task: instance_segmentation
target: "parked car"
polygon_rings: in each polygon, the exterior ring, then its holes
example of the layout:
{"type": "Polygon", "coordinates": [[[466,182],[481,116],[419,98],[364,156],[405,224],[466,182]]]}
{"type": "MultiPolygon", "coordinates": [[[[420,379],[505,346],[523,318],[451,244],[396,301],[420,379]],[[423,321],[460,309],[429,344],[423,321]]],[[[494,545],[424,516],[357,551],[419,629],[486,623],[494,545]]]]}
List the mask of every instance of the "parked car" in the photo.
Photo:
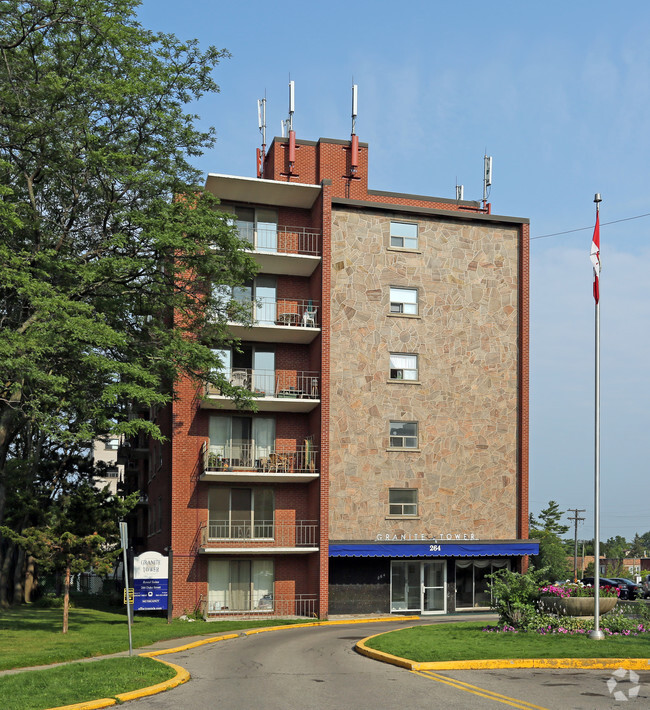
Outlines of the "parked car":
{"type": "MultiPolygon", "coordinates": [[[[640,586],[630,580],[619,578],[608,578],[600,576],[599,580],[600,586],[611,586],[619,589],[619,598],[624,600],[636,598],[640,586]]],[[[581,580],[583,584],[593,586],[594,582],[594,577],[585,577],[581,580]]]]}
{"type": "Polygon", "coordinates": [[[642,597],[643,593],[642,586],[631,580],[626,578],[612,578],[615,582],[619,583],[621,591],[620,598],[632,600],[642,597]]]}

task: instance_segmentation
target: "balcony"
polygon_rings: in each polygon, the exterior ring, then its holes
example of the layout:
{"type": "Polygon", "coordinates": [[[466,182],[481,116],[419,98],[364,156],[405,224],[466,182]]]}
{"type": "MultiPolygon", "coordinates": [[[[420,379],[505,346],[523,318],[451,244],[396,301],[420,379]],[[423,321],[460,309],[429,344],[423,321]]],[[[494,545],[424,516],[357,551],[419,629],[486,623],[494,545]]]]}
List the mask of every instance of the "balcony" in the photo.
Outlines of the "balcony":
{"type": "Polygon", "coordinates": [[[239,443],[232,442],[225,444],[203,444],[201,452],[202,462],[202,472],[199,477],[201,481],[214,482],[237,482],[241,483],[262,482],[307,482],[319,478],[317,451],[311,442],[296,447],[293,451],[280,450],[274,447],[262,446],[251,443],[239,443]]]}
{"type": "Polygon", "coordinates": [[[288,274],[300,276],[310,276],[321,261],[321,249],[322,239],[320,230],[305,227],[274,225],[267,223],[262,226],[250,222],[238,221],[237,225],[240,238],[251,243],[256,261],[260,264],[261,270],[266,273],[283,275],[288,274]]]}
{"type": "Polygon", "coordinates": [[[308,344],[320,333],[319,308],[320,302],[311,299],[261,298],[251,302],[251,318],[253,322],[253,326],[245,326],[231,321],[229,327],[234,336],[243,340],[261,342],[281,342],[303,344],[308,344]]]}
{"type": "Polygon", "coordinates": [[[318,551],[319,539],[319,528],[317,520],[310,520],[281,523],[270,520],[253,521],[241,520],[236,521],[230,520],[210,519],[207,524],[202,522],[199,529],[200,550],[201,554],[232,554],[244,551],[248,554],[261,554],[276,553],[293,554],[308,553],[318,551]]]}
{"type": "Polygon", "coordinates": [[[281,595],[254,593],[251,601],[246,594],[242,602],[242,596],[233,591],[224,591],[221,598],[202,602],[202,610],[206,618],[221,617],[225,615],[235,615],[239,617],[255,617],[261,614],[271,614],[275,616],[290,617],[305,617],[315,619],[317,610],[317,595],[309,594],[281,595]]]}
{"type": "MultiPolygon", "coordinates": [[[[272,370],[264,370],[248,368],[233,368],[226,374],[231,384],[248,389],[253,393],[258,411],[275,412],[309,412],[320,404],[320,377],[318,371],[272,370]]],[[[208,385],[205,398],[202,403],[203,408],[231,409],[233,404],[231,399],[222,395],[218,388],[208,385]]]]}

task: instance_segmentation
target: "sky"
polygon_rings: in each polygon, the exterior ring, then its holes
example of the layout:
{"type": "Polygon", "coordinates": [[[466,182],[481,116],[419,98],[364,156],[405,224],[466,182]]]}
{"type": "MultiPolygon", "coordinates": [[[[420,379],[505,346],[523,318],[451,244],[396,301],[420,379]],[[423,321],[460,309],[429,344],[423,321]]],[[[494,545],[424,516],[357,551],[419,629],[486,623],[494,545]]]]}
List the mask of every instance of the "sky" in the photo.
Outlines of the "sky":
{"type": "Polygon", "coordinates": [[[465,199],[482,199],[483,154],[493,155],[493,182],[489,198],[494,213],[531,219],[530,401],[530,509],[535,515],[553,499],[564,509],[585,509],[578,539],[594,537],[594,306],[589,251],[595,218],[594,193],[600,193],[601,251],[601,540],[650,531],[648,442],[650,429],[650,302],[648,268],[650,257],[650,132],[647,125],[650,114],[650,2],[638,0],[617,4],[600,0],[537,3],[424,0],[360,0],[277,4],[252,0],[144,0],[137,16],[145,27],[230,51],[214,72],[221,93],[201,99],[194,107],[202,125],[216,127],[217,145],[193,163],[203,172],[255,176],[255,150],[261,143],[257,122],[257,99],[267,96],[268,144],[288,114],[288,80],[295,80],[294,128],[298,139],[348,138],[351,131],[351,84],[358,84],[357,135],[369,145],[369,186],[374,189],[454,198],[456,184],[463,184],[465,199]]]}

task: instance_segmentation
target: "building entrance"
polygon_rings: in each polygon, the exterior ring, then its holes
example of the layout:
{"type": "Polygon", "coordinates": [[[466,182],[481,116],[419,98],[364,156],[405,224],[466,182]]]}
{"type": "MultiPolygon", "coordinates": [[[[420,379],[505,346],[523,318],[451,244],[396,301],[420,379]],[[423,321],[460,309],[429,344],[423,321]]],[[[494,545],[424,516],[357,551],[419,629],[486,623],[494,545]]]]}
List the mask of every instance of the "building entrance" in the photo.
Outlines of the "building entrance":
{"type": "Polygon", "coordinates": [[[391,610],[396,612],[409,611],[423,614],[446,613],[446,560],[434,561],[392,560],[391,565],[391,610]]]}

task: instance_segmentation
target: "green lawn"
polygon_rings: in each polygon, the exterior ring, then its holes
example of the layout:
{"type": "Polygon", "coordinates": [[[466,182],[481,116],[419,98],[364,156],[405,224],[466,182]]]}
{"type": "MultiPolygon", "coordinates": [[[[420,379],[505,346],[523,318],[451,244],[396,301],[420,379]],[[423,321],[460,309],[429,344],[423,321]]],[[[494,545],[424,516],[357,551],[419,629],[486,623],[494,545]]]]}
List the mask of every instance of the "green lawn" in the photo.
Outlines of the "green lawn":
{"type": "Polygon", "coordinates": [[[30,671],[8,676],[0,677],[0,698],[2,698],[2,710],[42,710],[101,698],[114,697],[118,694],[153,685],[174,677],[175,671],[170,667],[152,659],[135,657],[109,659],[88,663],[76,663],[40,671],[30,671]]]}
{"type": "MultiPolygon", "coordinates": [[[[62,610],[23,605],[0,612],[0,670],[47,664],[63,661],[69,661],[128,650],[128,631],[125,613],[83,608],[70,609],[69,633],[61,634],[62,610]]],[[[136,615],[132,631],[134,649],[141,648],[156,641],[198,635],[217,635],[240,629],[296,623],[291,621],[273,620],[256,620],[207,622],[201,621],[190,622],[175,620],[169,625],[165,619],[136,615]]]]}
{"type": "Polygon", "coordinates": [[[650,633],[634,636],[609,636],[601,641],[593,641],[583,634],[571,635],[562,634],[542,635],[535,633],[487,633],[482,631],[484,624],[471,622],[453,624],[437,624],[429,626],[421,626],[385,633],[366,642],[368,647],[418,662],[454,660],[467,660],[513,658],[650,658],[650,633]]]}

